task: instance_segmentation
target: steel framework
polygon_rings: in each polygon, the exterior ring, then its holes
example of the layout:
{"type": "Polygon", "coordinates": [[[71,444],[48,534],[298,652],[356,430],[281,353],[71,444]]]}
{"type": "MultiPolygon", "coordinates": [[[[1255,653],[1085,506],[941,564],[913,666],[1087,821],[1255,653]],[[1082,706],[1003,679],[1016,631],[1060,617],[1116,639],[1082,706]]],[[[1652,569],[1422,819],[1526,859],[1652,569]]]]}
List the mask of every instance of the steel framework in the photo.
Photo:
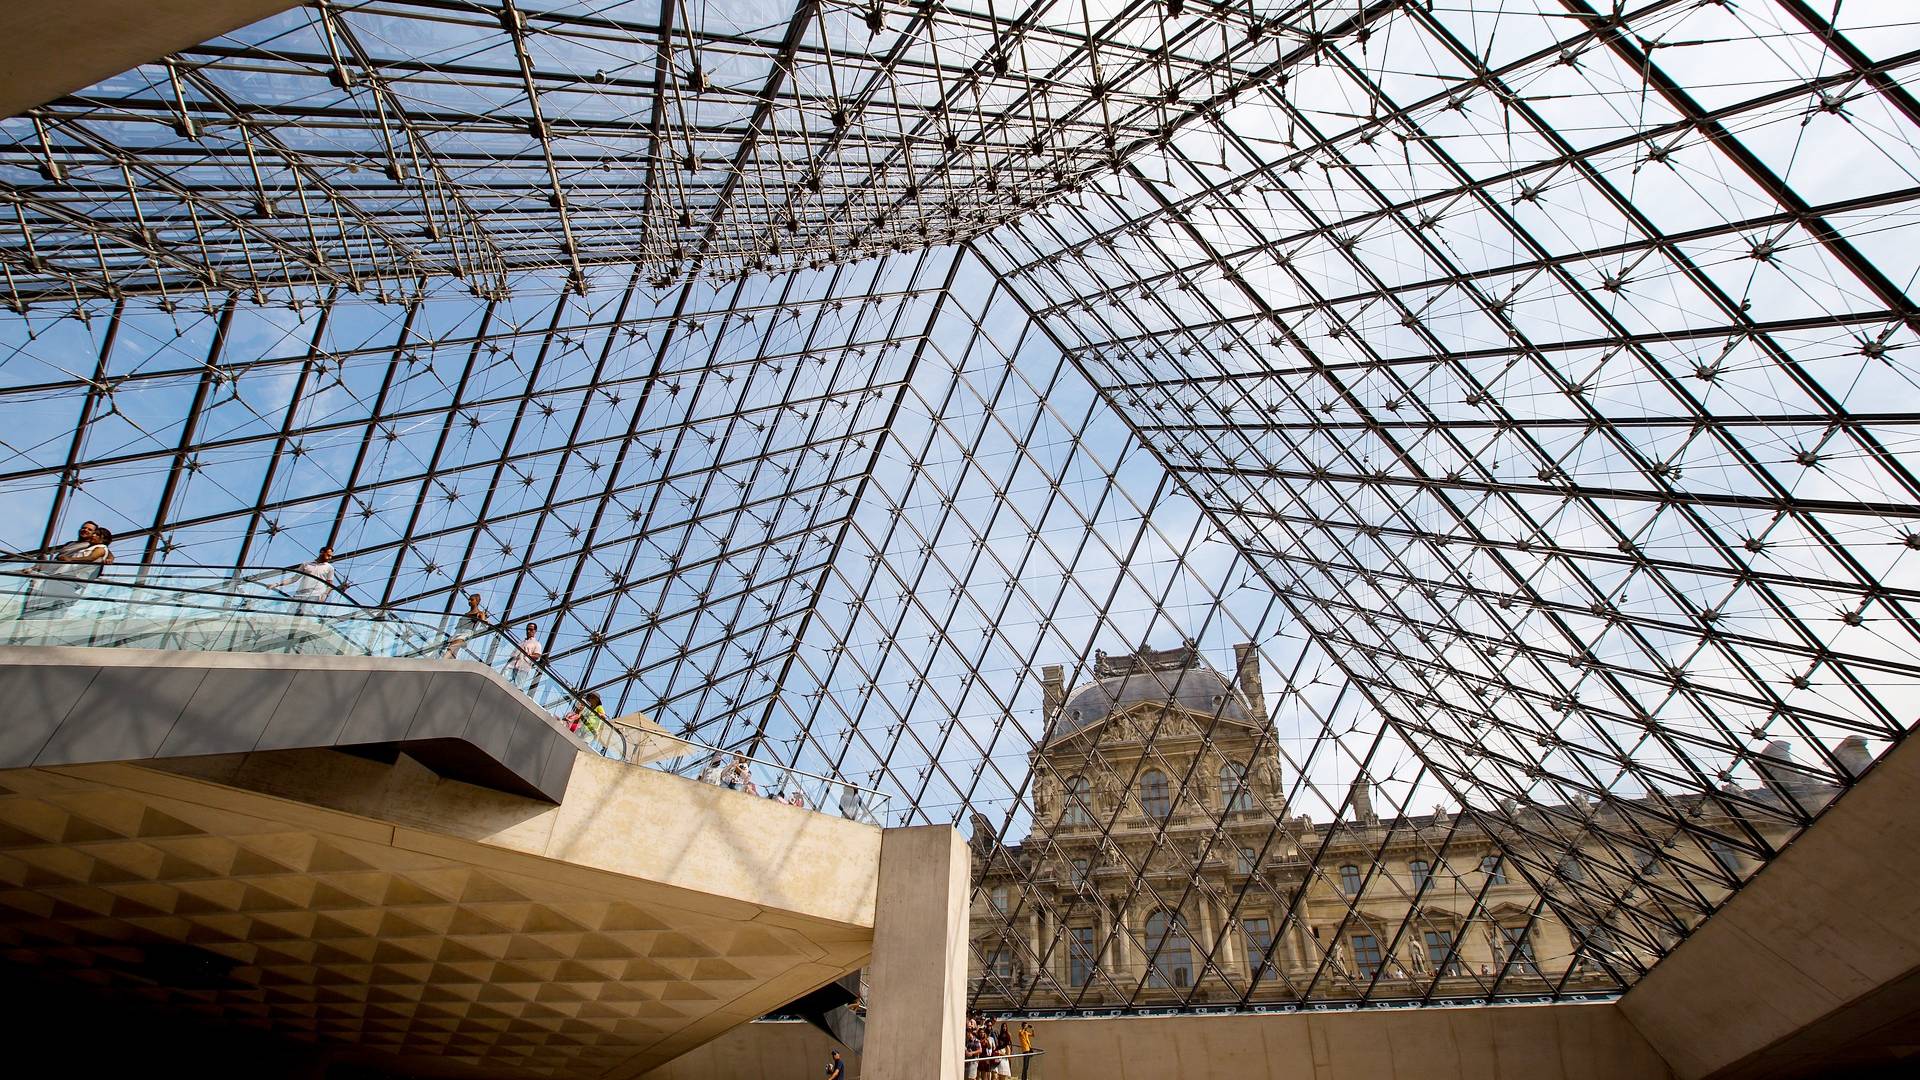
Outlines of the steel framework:
{"type": "MultiPolygon", "coordinates": [[[[582,684],[684,731],[895,792],[900,822],[960,822],[1024,884],[980,959],[995,999],[1031,1009],[1257,1006],[1557,996],[1625,988],[1691,931],[1908,729],[1920,700],[1920,389],[1915,385],[1920,19],[1902,0],[1525,0],[1105,0],[715,3],[668,0],[321,0],[0,122],[0,509],[11,548],[39,549],[90,517],[156,561],[258,565],[336,546],[350,588],[370,603],[458,608],[462,592],[546,629],[548,656],[582,684]],[[1035,784],[1058,784],[1036,672],[1050,663],[1087,682],[1097,649],[1254,643],[1271,705],[1243,766],[1276,759],[1287,779],[1258,852],[1299,872],[1209,877],[1231,815],[1163,759],[1200,849],[1161,831],[1146,859],[1115,852],[1112,889],[1046,889],[1065,810],[1036,813],[1035,784]],[[1524,917],[1574,929],[1555,978],[1520,979],[1509,962],[1467,980],[1359,978],[1331,947],[1303,967],[1224,962],[1246,912],[1274,912],[1267,961],[1353,835],[1373,845],[1345,924],[1387,893],[1406,914],[1377,932],[1388,955],[1439,927],[1421,899],[1442,877],[1487,911],[1487,883],[1448,858],[1487,841],[1538,897],[1524,917]],[[1207,994],[1061,968],[1079,915],[1154,964],[1168,945],[1108,911],[1115,899],[1177,914],[1197,895],[1226,916],[1198,948],[1207,994]],[[1372,834],[1310,825],[1356,819],[1358,789],[1384,808],[1372,834]],[[1426,852],[1420,881],[1395,876],[1409,846],[1426,852]]],[[[1090,756],[1093,784],[1134,790],[1153,756],[1123,770],[1090,756]]]]}

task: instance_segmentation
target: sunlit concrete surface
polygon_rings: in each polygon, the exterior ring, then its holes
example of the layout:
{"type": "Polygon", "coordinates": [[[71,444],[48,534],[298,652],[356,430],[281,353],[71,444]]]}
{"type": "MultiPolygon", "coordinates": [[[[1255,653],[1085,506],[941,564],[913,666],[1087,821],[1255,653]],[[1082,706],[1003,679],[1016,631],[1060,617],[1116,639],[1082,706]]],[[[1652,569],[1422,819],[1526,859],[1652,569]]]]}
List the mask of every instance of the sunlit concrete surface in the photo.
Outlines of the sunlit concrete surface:
{"type": "Polygon", "coordinates": [[[1621,999],[1621,1008],[1685,1080],[1702,1077],[1750,1080],[1909,1068],[1920,1073],[1920,860],[1920,833],[1914,829],[1914,807],[1920,799],[1920,748],[1910,740],[1887,754],[1861,782],[1694,934],[1621,999]]]}
{"type": "Polygon", "coordinates": [[[963,1047],[967,966],[967,898],[971,861],[966,844],[957,831],[942,824],[887,830],[881,848],[873,962],[869,974],[870,994],[862,1047],[869,1074],[875,1080],[958,1080],[963,1047]]]}

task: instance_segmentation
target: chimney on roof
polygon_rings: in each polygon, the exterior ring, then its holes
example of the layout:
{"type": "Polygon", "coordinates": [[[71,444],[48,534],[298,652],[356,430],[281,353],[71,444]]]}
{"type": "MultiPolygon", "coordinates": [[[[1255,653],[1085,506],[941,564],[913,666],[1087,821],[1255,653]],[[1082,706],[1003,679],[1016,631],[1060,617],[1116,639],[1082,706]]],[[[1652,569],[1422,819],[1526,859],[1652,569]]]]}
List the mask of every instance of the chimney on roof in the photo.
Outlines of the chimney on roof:
{"type": "Polygon", "coordinates": [[[1795,766],[1790,745],[1786,740],[1775,739],[1769,742],[1760,753],[1755,763],[1757,770],[1770,789],[1783,800],[1804,800],[1819,786],[1808,774],[1795,766]]]}
{"type": "Polygon", "coordinates": [[[1372,825],[1378,823],[1378,819],[1373,810],[1370,798],[1370,783],[1363,775],[1353,781],[1350,790],[1349,807],[1354,823],[1358,825],[1372,825]]]}
{"type": "Polygon", "coordinates": [[[1250,709],[1251,717],[1256,723],[1265,723],[1267,716],[1259,667],[1260,659],[1255,646],[1250,643],[1241,643],[1234,646],[1236,661],[1236,685],[1246,699],[1250,709]]]}
{"type": "Polygon", "coordinates": [[[1059,665],[1045,665],[1041,671],[1041,677],[1043,692],[1043,724],[1051,724],[1056,719],[1064,705],[1065,694],[1063,666],[1059,665]]]}
{"type": "Polygon", "coordinates": [[[1850,777],[1857,778],[1864,774],[1872,763],[1872,757],[1863,736],[1851,735],[1842,740],[1835,748],[1834,754],[1840,765],[1850,777]]]}

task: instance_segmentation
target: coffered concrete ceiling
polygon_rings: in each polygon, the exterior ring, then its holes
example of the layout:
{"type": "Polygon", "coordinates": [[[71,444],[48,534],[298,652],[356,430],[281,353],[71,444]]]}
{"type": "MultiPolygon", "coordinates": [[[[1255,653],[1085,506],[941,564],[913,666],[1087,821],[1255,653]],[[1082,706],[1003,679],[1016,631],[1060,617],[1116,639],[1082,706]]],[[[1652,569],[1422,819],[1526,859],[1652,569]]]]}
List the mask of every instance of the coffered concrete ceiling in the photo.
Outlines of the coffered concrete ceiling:
{"type": "Polygon", "coordinates": [[[97,989],[115,1001],[152,1005],[317,1043],[375,1049],[405,1056],[410,1069],[446,1075],[635,1076],[860,964],[871,947],[870,931],[792,915],[770,922],[750,905],[616,874],[581,869],[468,841],[410,844],[407,832],[367,819],[125,765],[0,773],[0,956],[10,965],[97,989]]]}

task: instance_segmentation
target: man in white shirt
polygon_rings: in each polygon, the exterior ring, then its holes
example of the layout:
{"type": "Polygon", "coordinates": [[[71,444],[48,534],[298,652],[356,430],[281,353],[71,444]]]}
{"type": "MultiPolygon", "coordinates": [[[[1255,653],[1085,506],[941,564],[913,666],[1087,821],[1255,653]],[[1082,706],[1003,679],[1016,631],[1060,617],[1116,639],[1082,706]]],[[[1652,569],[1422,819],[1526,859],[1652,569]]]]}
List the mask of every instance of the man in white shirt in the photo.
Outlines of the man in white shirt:
{"type": "Polygon", "coordinates": [[[510,681],[530,697],[534,695],[540,676],[539,665],[545,653],[538,637],[538,625],[531,622],[525,625],[525,637],[516,646],[507,663],[507,670],[510,681]]]}
{"type": "Polygon", "coordinates": [[[297,565],[289,576],[273,583],[273,587],[285,589],[291,584],[293,595],[302,602],[324,602],[331,599],[334,588],[333,548],[324,545],[313,560],[297,565]]]}

